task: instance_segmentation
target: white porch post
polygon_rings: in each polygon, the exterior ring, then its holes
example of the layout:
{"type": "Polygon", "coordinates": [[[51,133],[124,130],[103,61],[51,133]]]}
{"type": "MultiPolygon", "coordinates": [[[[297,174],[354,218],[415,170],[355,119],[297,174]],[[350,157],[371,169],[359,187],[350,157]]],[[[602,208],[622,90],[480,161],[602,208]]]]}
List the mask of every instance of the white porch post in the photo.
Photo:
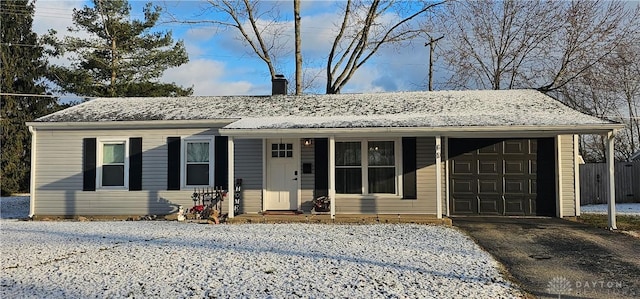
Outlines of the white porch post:
{"type": "Polygon", "coordinates": [[[609,196],[607,200],[608,206],[608,223],[609,229],[613,230],[617,229],[616,221],[615,198],[615,182],[614,167],[615,163],[614,156],[614,139],[615,135],[613,131],[608,133],[607,132],[606,161],[608,171],[607,175],[609,186],[609,196]]]}
{"type": "Polygon", "coordinates": [[[335,205],[336,200],[335,179],[335,137],[331,136],[329,139],[329,159],[328,168],[329,166],[328,174],[329,188],[328,193],[330,200],[330,207],[331,219],[335,219],[336,211],[335,205]]]}
{"type": "Polygon", "coordinates": [[[228,191],[227,195],[228,205],[228,218],[234,218],[235,187],[234,168],[234,141],[233,137],[229,136],[228,139],[228,191]]]}
{"type": "Polygon", "coordinates": [[[581,201],[580,194],[581,190],[580,189],[580,168],[581,162],[579,156],[580,155],[579,150],[579,136],[574,134],[573,138],[574,152],[574,176],[575,212],[575,216],[580,216],[581,211],[580,205],[581,201]]]}
{"type": "Polygon", "coordinates": [[[438,219],[442,219],[442,174],[441,151],[441,136],[435,136],[435,155],[436,177],[436,198],[437,202],[436,207],[436,215],[438,219]]]}

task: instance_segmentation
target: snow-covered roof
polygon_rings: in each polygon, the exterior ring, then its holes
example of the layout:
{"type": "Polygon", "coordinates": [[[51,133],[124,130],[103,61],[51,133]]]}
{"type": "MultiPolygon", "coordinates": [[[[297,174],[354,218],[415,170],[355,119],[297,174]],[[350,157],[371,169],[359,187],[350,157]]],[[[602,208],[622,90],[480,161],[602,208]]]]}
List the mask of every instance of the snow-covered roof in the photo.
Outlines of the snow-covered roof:
{"type": "Polygon", "coordinates": [[[480,126],[563,126],[606,125],[615,123],[581,113],[544,94],[534,90],[476,90],[470,91],[398,92],[388,93],[286,96],[236,96],[156,98],[98,98],[40,118],[35,122],[99,122],[165,120],[230,120],[227,129],[277,129],[300,128],[365,128],[388,127],[457,127],[480,126]]]}

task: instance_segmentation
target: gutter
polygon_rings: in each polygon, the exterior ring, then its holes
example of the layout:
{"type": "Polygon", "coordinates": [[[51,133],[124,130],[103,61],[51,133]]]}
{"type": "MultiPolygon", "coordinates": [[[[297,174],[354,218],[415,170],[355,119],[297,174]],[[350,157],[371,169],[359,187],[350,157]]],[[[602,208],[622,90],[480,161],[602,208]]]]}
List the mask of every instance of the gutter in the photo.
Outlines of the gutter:
{"type": "Polygon", "coordinates": [[[349,136],[367,134],[367,136],[375,136],[379,135],[387,137],[399,136],[433,136],[440,135],[450,137],[467,137],[471,134],[475,137],[481,138],[502,137],[506,135],[512,134],[516,137],[527,137],[525,136],[538,137],[545,136],[552,137],[558,135],[571,134],[605,134],[613,130],[623,128],[623,124],[597,124],[593,125],[540,126],[488,126],[484,127],[476,126],[440,127],[396,127],[352,128],[248,128],[244,129],[232,128],[221,128],[219,131],[221,135],[227,136],[251,138],[280,137],[284,135],[295,137],[307,137],[312,136],[316,137],[345,136],[349,136]]]}
{"type": "Polygon", "coordinates": [[[115,129],[156,129],[179,128],[221,128],[238,120],[239,119],[216,119],[214,120],[155,120],[133,121],[96,121],[74,122],[27,122],[26,126],[32,126],[39,129],[60,130],[76,130],[115,129]]]}

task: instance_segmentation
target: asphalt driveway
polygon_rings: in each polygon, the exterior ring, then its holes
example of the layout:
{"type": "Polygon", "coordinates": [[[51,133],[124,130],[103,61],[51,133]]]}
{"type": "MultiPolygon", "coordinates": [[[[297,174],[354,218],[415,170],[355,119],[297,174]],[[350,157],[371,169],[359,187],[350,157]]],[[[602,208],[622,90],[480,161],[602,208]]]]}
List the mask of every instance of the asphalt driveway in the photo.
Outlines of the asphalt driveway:
{"type": "Polygon", "coordinates": [[[505,266],[508,275],[527,292],[536,297],[545,298],[586,298],[640,298],[640,239],[616,232],[591,227],[583,224],[556,218],[467,217],[455,217],[452,224],[467,233],[480,245],[505,266]]]}

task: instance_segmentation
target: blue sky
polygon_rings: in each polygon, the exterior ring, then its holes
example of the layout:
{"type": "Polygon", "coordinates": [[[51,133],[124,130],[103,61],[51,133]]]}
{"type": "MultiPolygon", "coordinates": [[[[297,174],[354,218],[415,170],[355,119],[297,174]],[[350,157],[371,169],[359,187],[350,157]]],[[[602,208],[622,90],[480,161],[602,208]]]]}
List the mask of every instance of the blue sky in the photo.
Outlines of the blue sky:
{"type": "MultiPolygon", "coordinates": [[[[271,85],[268,70],[265,64],[254,55],[238,38],[236,30],[219,30],[209,24],[188,25],[168,22],[164,22],[157,29],[162,30],[172,30],[175,40],[183,40],[190,58],[190,62],[178,68],[168,70],[163,77],[163,81],[194,87],[194,95],[260,95],[271,94],[271,85]]],[[[375,57],[359,69],[343,90],[344,93],[420,90],[426,89],[428,61],[428,48],[424,46],[425,38],[418,38],[413,43],[398,47],[390,46],[379,50],[375,57]]],[[[333,26],[340,21],[340,14],[336,12],[336,1],[303,1],[301,10],[302,18],[302,53],[307,74],[320,76],[314,87],[306,90],[307,93],[323,93],[325,84],[324,76],[326,60],[333,37],[333,26]]],[[[66,27],[72,25],[72,8],[80,8],[90,1],[77,1],[37,0],[34,21],[34,31],[41,35],[49,29],[56,29],[59,34],[66,34],[66,27]]],[[[283,35],[286,47],[291,53],[278,62],[278,71],[291,78],[294,72],[292,6],[292,1],[265,1],[265,5],[278,5],[283,17],[285,30],[283,35]]],[[[203,18],[215,18],[210,15],[198,16],[208,4],[204,1],[175,1],[154,1],[155,4],[163,7],[165,11],[184,19],[203,18]]],[[[149,1],[130,1],[132,8],[132,18],[142,19],[142,7],[149,1]]],[[[444,69],[440,65],[442,61],[436,61],[435,76],[435,88],[442,86],[444,69]]],[[[68,60],[56,59],[51,62],[58,64],[69,64],[68,60]]],[[[160,19],[168,21],[169,17],[165,15],[160,19]]]]}

